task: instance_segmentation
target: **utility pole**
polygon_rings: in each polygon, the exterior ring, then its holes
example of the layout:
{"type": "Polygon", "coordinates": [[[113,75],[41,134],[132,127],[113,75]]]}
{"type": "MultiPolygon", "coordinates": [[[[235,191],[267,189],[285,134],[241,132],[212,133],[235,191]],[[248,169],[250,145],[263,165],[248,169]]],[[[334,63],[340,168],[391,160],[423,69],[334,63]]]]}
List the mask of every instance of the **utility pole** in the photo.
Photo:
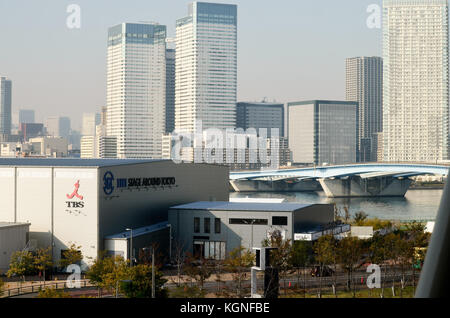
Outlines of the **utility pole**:
{"type": "Polygon", "coordinates": [[[155,298],[155,271],[154,254],[154,248],[152,245],[152,298],[155,298]]]}
{"type": "Polygon", "coordinates": [[[133,232],[131,228],[126,228],[126,231],[130,231],[130,267],[134,266],[133,265],[133,243],[132,238],[133,240],[133,232]]]}

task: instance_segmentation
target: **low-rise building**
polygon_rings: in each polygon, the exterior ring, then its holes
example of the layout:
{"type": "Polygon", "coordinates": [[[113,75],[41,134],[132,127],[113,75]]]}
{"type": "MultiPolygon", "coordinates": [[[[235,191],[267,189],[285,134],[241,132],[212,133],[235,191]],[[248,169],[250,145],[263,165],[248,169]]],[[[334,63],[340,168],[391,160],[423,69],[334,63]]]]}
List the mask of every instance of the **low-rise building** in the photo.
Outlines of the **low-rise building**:
{"type": "Polygon", "coordinates": [[[35,138],[30,138],[29,141],[32,146],[32,155],[37,155],[49,157],[67,157],[68,153],[68,139],[61,137],[37,137],[35,138]]]}
{"type": "MultiPolygon", "coordinates": [[[[106,249],[112,255],[124,250],[110,250],[110,245],[105,246],[105,239],[122,232],[129,228],[137,233],[136,229],[167,221],[168,211],[171,206],[202,200],[229,200],[228,179],[228,167],[204,164],[176,164],[169,160],[146,160],[84,159],[52,158],[53,159],[0,158],[0,222],[22,222],[31,223],[29,239],[36,241],[38,249],[50,247],[55,264],[60,260],[63,251],[73,244],[80,247],[84,259],[82,264],[87,265],[106,249]]],[[[133,241],[134,256],[139,253],[133,241]]],[[[161,249],[162,253],[170,254],[168,250],[161,249]]],[[[167,234],[165,242],[170,242],[167,234]]]]}
{"type": "Polygon", "coordinates": [[[350,230],[349,225],[342,225],[334,222],[334,209],[332,204],[267,203],[212,202],[201,201],[172,207],[169,211],[169,223],[172,228],[172,235],[176,244],[183,246],[186,251],[205,258],[224,259],[229,252],[238,247],[242,246],[248,249],[255,247],[261,247],[264,240],[269,238],[276,230],[287,240],[303,240],[312,241],[317,239],[327,231],[336,235],[350,230]]]}
{"type": "Polygon", "coordinates": [[[351,226],[351,234],[350,232],[351,237],[356,237],[360,239],[368,239],[372,238],[374,233],[373,226],[351,226]]]}
{"type": "Polygon", "coordinates": [[[17,251],[21,251],[25,249],[27,245],[29,235],[29,231],[30,223],[0,222],[0,274],[2,274],[9,269],[10,260],[13,253],[17,251]]]}

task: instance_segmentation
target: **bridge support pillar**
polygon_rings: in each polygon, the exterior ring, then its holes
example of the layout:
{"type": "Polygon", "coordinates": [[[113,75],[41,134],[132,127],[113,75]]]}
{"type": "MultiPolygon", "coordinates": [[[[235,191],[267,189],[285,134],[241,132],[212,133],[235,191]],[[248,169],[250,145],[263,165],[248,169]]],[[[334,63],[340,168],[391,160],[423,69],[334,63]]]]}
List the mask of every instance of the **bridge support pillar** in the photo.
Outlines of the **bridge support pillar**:
{"type": "Polygon", "coordinates": [[[352,177],[329,179],[318,179],[327,197],[370,197],[393,196],[404,196],[408,189],[412,181],[408,178],[379,177],[362,179],[358,176],[352,176],[352,177]]]}

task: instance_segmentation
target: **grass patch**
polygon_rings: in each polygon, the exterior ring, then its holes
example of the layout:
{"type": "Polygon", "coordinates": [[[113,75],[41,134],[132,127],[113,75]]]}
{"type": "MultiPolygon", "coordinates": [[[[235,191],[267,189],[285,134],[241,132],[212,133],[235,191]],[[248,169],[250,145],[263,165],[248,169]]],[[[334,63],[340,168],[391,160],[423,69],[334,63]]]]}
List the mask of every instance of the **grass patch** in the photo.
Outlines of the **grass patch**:
{"type": "MultiPolygon", "coordinates": [[[[381,289],[363,289],[356,292],[354,297],[353,292],[349,291],[337,291],[337,297],[329,290],[322,290],[322,294],[321,298],[360,298],[381,298],[381,289]]],[[[402,292],[400,287],[395,287],[395,296],[393,296],[392,288],[388,287],[384,288],[384,298],[414,298],[414,288],[411,286],[406,286],[402,292]]],[[[280,298],[303,298],[304,296],[302,291],[289,291],[287,295],[280,291],[280,298]]],[[[318,291],[314,292],[307,292],[305,298],[318,298],[318,291]]]]}

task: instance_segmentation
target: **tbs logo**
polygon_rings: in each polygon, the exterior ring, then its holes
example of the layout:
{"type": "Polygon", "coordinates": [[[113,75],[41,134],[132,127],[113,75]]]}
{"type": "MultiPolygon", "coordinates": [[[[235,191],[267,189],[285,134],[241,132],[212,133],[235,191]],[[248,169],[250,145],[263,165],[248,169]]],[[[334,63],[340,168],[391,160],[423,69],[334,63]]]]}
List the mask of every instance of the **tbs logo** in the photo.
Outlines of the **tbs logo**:
{"type": "Polygon", "coordinates": [[[73,192],[70,194],[66,194],[66,197],[69,199],[77,198],[81,201],[66,201],[67,207],[70,208],[82,208],[84,207],[83,196],[78,193],[80,186],[80,182],[79,180],[75,183],[73,192]]]}

